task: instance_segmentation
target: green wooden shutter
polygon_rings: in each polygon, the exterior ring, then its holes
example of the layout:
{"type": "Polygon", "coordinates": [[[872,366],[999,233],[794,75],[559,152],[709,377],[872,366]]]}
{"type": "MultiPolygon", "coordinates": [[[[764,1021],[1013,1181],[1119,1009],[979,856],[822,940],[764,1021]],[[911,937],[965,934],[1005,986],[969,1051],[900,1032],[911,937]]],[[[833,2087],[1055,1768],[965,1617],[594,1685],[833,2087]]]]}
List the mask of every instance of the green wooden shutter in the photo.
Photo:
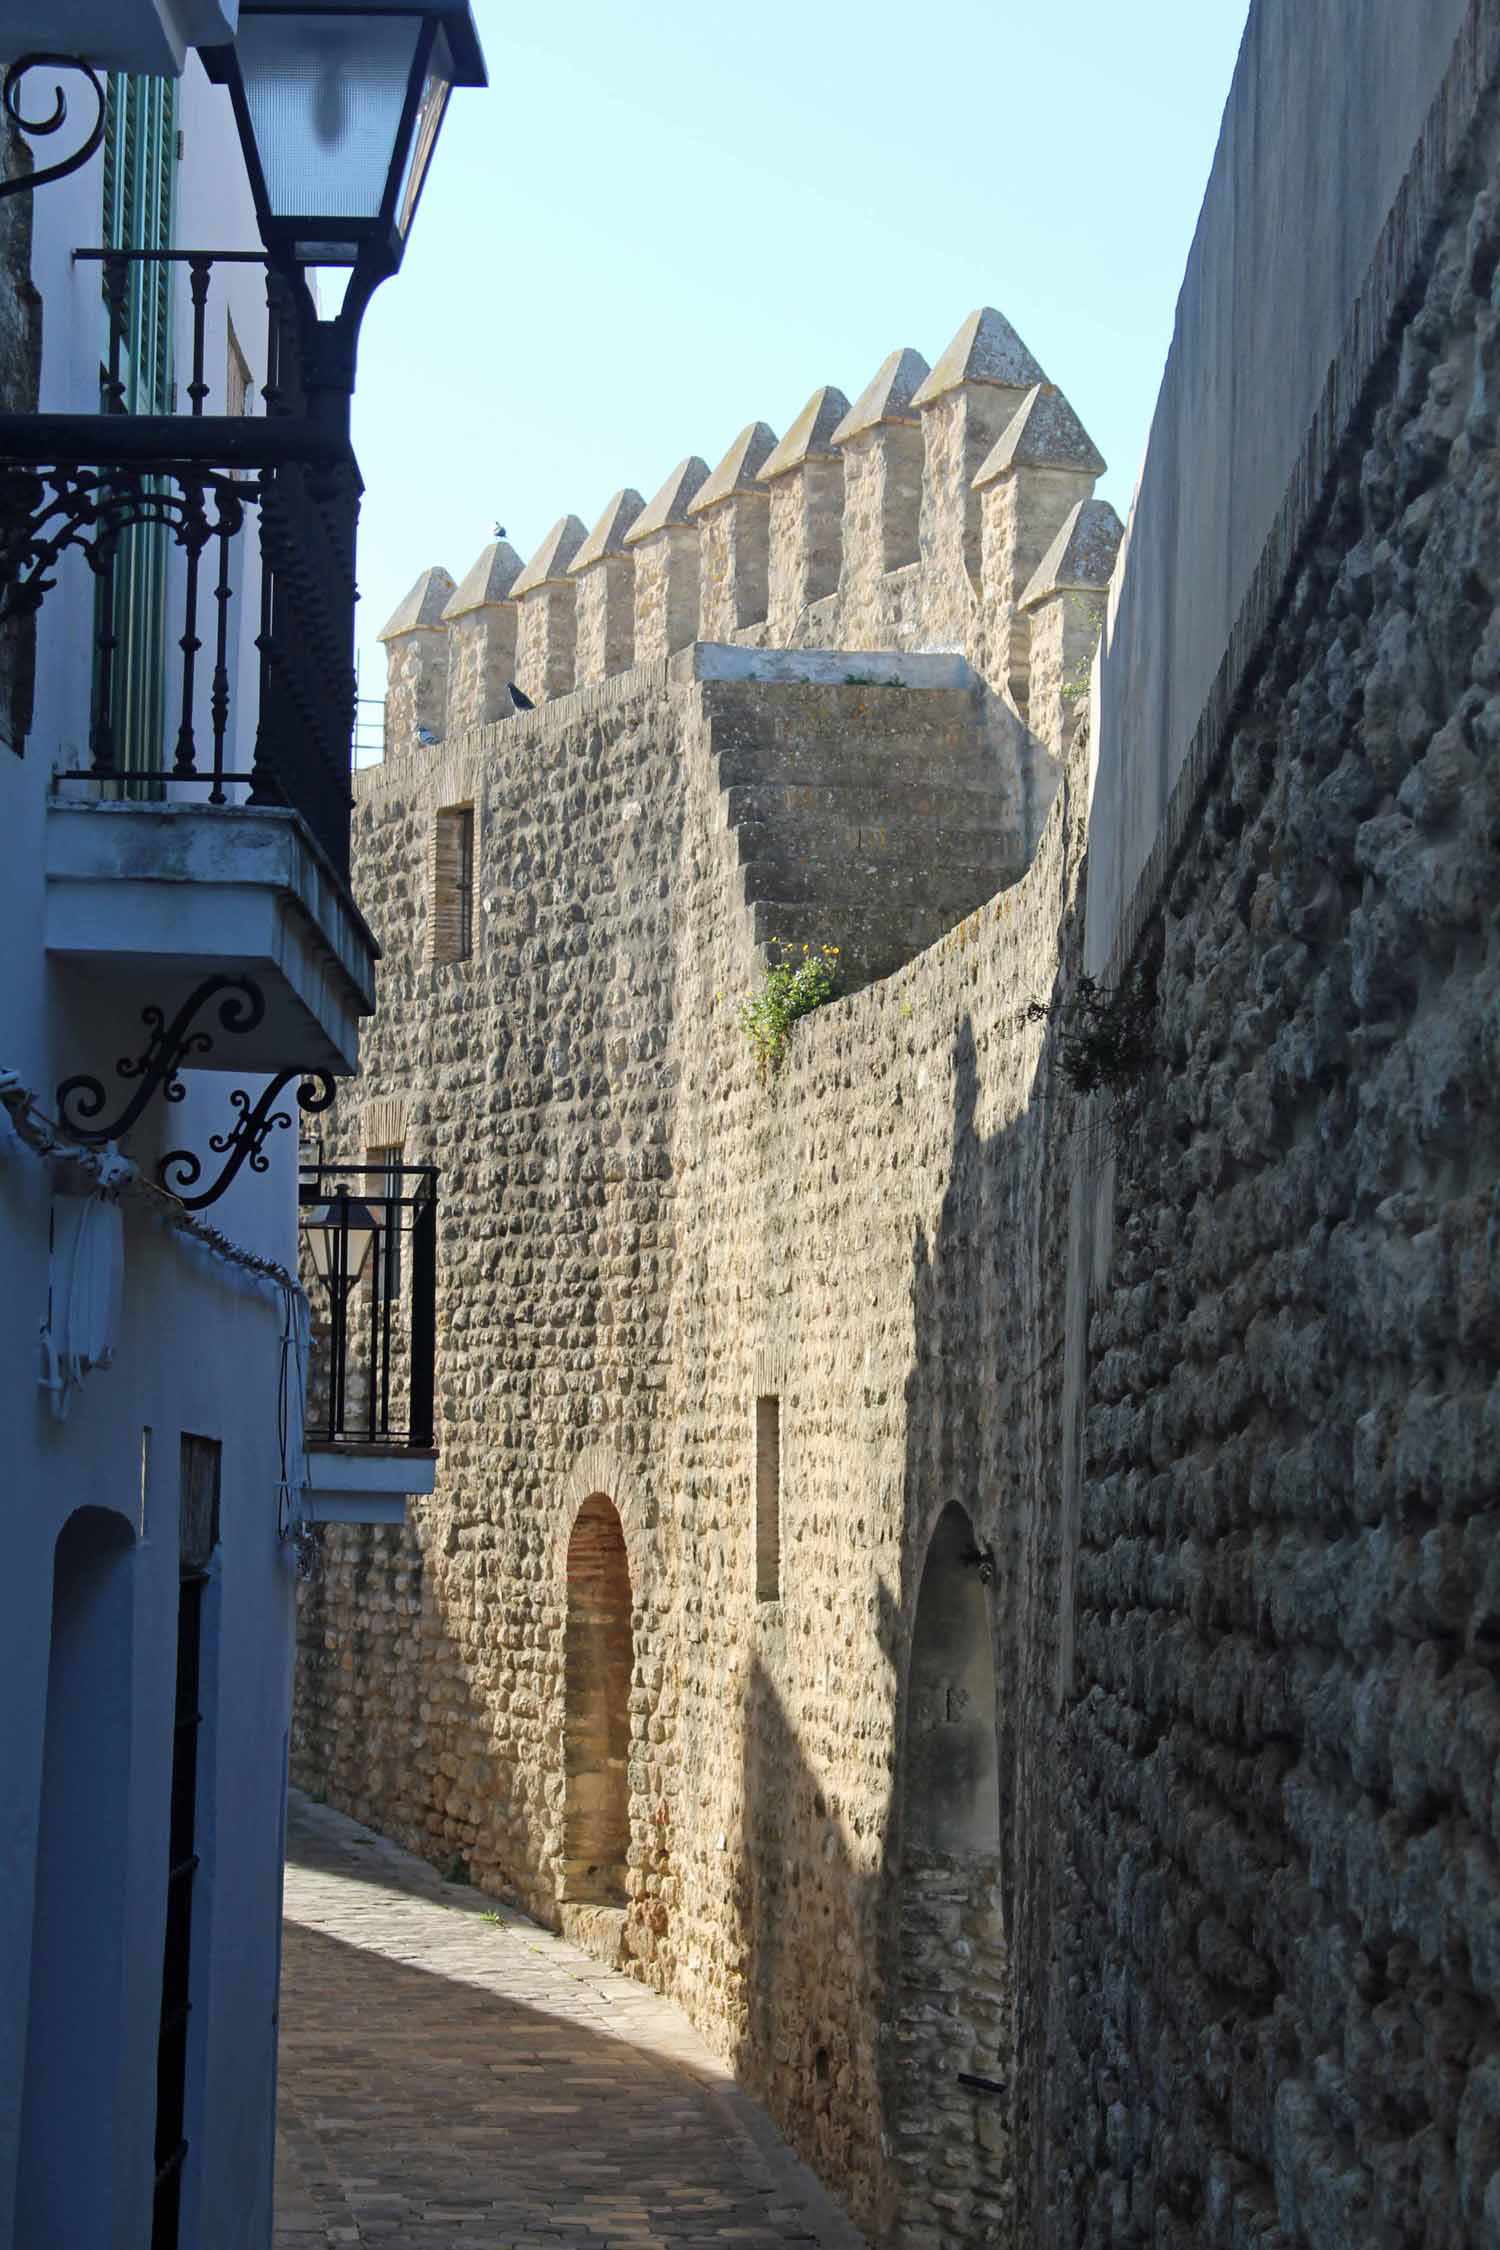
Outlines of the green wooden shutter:
{"type": "MultiPolygon", "coordinates": [[[[122,537],[116,562],[113,622],[115,643],[111,702],[118,764],[127,772],[161,772],[170,762],[166,744],[166,587],[170,534],[162,526],[138,526],[122,537]]],[[[113,73],[109,78],[103,163],[103,246],[124,249],[165,249],[172,246],[176,136],[176,83],[170,79],[113,73]]],[[[171,341],[172,267],[165,264],[133,264],[129,274],[121,373],[128,413],[159,415],[175,410],[171,341]]],[[[130,794],[160,795],[161,784],[134,784],[130,794]]]]}

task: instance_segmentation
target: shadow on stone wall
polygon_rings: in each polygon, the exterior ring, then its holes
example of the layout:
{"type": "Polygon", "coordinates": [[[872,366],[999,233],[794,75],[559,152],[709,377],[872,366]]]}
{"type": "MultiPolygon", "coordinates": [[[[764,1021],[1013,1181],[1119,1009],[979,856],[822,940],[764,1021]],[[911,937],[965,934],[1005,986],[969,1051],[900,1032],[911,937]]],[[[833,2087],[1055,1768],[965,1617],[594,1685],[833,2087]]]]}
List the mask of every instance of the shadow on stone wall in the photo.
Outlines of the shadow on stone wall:
{"type": "Polygon", "coordinates": [[[746,1997],[735,2068],[875,2237],[921,2250],[1024,2240],[1034,2199],[1032,2121],[1037,2112],[1049,1907],[1057,1578],[1064,1243],[1076,1107],[1052,1067],[1053,1023],[1020,1064],[1024,1002],[1059,999],[1076,942],[1070,883],[1062,884],[1042,988],[1019,991],[1015,1016],[957,1010],[948,1061],[951,1113],[946,1188],[931,1226],[917,1226],[911,1247],[913,1360],[906,1378],[900,1585],[877,1583],[876,1640],[889,1683],[891,1785],[875,1848],[852,1836],[827,1780],[807,1757],[788,1697],[799,1674],[773,1641],[744,1671],[743,1817],[732,1873],[746,1997]],[[935,1576],[949,1582],[932,1621],[928,1660],[912,1652],[935,1576]],[[934,1785],[980,1810],[954,1823],[931,1815],[934,1785]],[[1013,1977],[1018,1932],[1044,1954],[1013,1977]],[[985,1637],[981,1652],[965,1636],[964,1619],[985,1637]],[[1007,1119],[986,1133],[987,1108],[1007,1119]]]}
{"type": "Polygon", "coordinates": [[[875,1949],[879,1878],[872,1866],[859,1864],[837,1800],[807,1760],[776,1683],[758,1657],[744,1673],[741,1830],[730,1859],[744,1982],[743,2026],[732,2055],[736,2078],[766,2103],[797,2150],[863,2214],[875,2205],[878,2192],[879,2116],[858,2113],[859,2088],[870,2083],[868,1992],[875,1949]]]}
{"type": "MultiPolygon", "coordinates": [[[[891,2164],[884,2211],[900,2242],[931,2250],[950,2245],[1026,2241],[1034,2199],[1051,1901],[1056,1728],[1053,1694],[1061,1532],[1061,1401],[1067,1230],[1071,1179],[1085,1153],[1078,1107],[1056,1067],[1058,1024],[1080,938],[1073,882],[1062,883],[1051,942],[1029,949],[1048,980],[1015,993],[1014,1016],[966,1009],[957,1016],[951,1047],[952,1124],[946,1189],[932,1230],[918,1228],[912,1254],[914,1360],[907,1382],[903,1586],[890,1631],[902,1689],[895,1732],[898,1781],[879,1912],[890,2001],[882,2103],[891,2164]],[[970,1582],[965,1599],[986,1611],[998,1833],[987,1850],[977,1832],[936,1833],[924,1803],[924,1755],[946,1757],[960,1787],[974,1780],[964,1698],[981,1692],[955,1616],[948,1617],[944,1651],[925,1667],[911,1636],[921,1637],[924,1573],[942,1567],[970,1582]],[[1027,1085],[1010,1077],[1031,1000],[1049,1006],[1027,1085]],[[954,1724],[931,1728],[933,1693],[955,1699],[954,1724]],[[955,1520],[972,1527],[972,1544],[946,1554],[955,1520]],[[987,1109],[1010,1113],[992,1133],[984,1129],[987,1109]]],[[[1065,777],[1058,817],[1069,833],[1079,773],[1065,777]]]]}

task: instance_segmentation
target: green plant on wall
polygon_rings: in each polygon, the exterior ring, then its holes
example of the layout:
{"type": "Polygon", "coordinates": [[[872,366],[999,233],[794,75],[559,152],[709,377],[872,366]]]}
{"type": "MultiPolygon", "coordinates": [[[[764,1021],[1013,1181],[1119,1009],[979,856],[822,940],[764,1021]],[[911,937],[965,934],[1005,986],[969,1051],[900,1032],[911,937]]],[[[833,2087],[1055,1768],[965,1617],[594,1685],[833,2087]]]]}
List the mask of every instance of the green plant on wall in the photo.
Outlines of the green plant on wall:
{"type": "Polygon", "coordinates": [[[759,1075],[764,1084],[782,1061],[795,1022],[838,995],[839,947],[825,944],[815,949],[804,943],[800,950],[773,937],[771,947],[779,950],[781,958],[768,961],[761,989],[742,1002],[737,1020],[755,1050],[759,1075]]]}
{"type": "Polygon", "coordinates": [[[1023,1012],[1026,1021],[1049,1021],[1059,1034],[1058,1060],[1063,1077],[1081,1096],[1103,1091],[1117,1095],[1130,1092],[1150,1068],[1158,1049],[1155,979],[1148,969],[1140,968],[1118,987],[1105,987],[1086,974],[1080,975],[1063,997],[1052,1002],[1031,1001],[1023,1012]]]}
{"type": "Polygon", "coordinates": [[[1071,705],[1085,702],[1091,694],[1093,665],[1093,657],[1089,656],[1079,662],[1065,678],[1061,691],[1063,700],[1071,705]]]}

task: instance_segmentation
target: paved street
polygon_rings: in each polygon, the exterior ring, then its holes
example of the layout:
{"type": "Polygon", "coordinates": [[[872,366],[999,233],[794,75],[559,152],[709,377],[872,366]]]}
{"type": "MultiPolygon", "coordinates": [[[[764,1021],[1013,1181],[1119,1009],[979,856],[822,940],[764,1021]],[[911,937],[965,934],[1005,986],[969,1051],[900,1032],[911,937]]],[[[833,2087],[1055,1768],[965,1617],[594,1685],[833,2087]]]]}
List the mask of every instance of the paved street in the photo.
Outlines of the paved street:
{"type": "Polygon", "coordinates": [[[674,2007],[480,1894],[444,1883],[431,1868],[352,1822],[293,1794],[289,1820],[282,2006],[276,2250],[370,2243],[387,2250],[556,2250],[556,2246],[810,2245],[859,2250],[860,2239],[674,2007]]]}

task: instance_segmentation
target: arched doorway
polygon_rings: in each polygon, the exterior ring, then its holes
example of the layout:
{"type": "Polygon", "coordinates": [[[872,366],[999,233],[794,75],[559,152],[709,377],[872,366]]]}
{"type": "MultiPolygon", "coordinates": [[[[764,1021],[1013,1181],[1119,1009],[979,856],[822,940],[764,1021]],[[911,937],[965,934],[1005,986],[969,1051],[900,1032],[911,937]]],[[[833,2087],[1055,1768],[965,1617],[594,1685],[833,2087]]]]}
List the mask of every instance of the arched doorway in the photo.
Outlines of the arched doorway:
{"type": "Polygon", "coordinates": [[[630,1701],[633,1667],[632,1598],[626,1549],[618,1512],[605,1494],[595,1494],[585,1501],[573,1526],[567,1556],[567,1618],[565,1640],[565,1779],[563,1900],[618,1907],[626,1903],[626,1872],[630,1837],[629,1804],[630,1701]]]}
{"type": "Polygon", "coordinates": [[[17,2242],[87,2244],[110,2238],[116,2182],[115,2120],[127,1885],[125,1878],[132,1724],[133,1532],[122,1514],[87,1506],[68,1517],[55,1546],[50,1651],[35,1879],[26,2059],[15,2211],[17,2242]]]}
{"type": "Polygon", "coordinates": [[[996,1728],[996,1691],[988,1593],[989,1565],[979,1552],[970,1518],[960,1506],[951,1503],[940,1517],[929,1546],[918,1594],[909,1680],[904,1789],[904,1846],[907,1857],[942,1855],[995,1861],[999,1851],[999,1797],[996,1728]]]}
{"type": "Polygon", "coordinates": [[[901,1772],[901,1850],[898,1897],[900,1970],[890,2102],[896,2128],[897,2240],[956,2246],[989,2239],[1002,2227],[1011,2199],[1008,2148],[1011,2009],[1000,1882],[1000,1788],[990,1558],[982,1553],[966,1510],[950,1503],[937,1521],[924,1561],[914,1619],[901,1772]]]}

